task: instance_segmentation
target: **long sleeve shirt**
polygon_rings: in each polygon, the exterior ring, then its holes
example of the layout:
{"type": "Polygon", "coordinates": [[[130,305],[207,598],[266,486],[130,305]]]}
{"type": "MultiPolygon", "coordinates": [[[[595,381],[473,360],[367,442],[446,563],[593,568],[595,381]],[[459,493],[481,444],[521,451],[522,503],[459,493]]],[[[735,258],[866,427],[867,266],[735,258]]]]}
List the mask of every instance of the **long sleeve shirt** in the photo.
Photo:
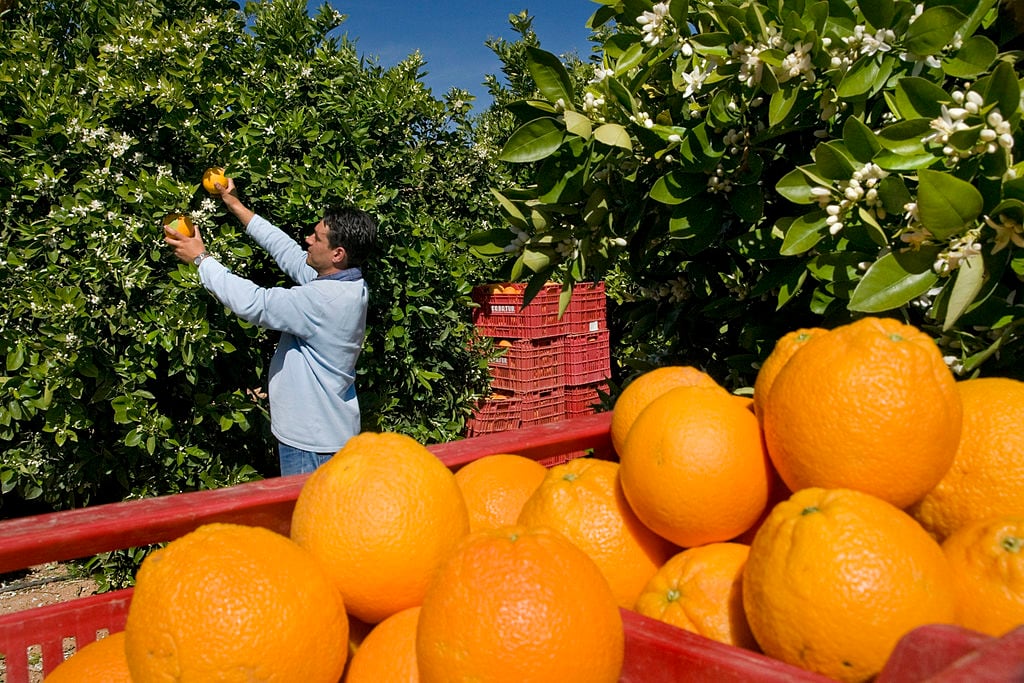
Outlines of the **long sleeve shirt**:
{"type": "Polygon", "coordinates": [[[317,278],[317,272],[306,263],[306,253],[296,241],[257,214],[246,226],[246,232],[275,259],[281,268],[298,286],[265,288],[232,273],[214,258],[204,259],[199,268],[200,281],[219,301],[241,318],[260,327],[282,332],[270,366],[268,389],[272,432],[279,441],[299,449],[317,452],[334,452],[360,430],[360,412],[355,386],[355,369],[364,339],[369,291],[357,268],[343,271],[340,278],[329,276],[317,278]]]}

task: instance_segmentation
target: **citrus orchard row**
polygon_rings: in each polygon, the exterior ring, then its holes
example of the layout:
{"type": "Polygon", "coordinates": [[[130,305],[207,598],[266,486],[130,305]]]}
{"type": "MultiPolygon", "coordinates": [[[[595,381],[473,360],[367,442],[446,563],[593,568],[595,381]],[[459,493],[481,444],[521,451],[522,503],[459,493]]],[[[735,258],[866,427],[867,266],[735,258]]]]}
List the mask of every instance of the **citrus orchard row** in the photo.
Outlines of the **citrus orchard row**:
{"type": "Polygon", "coordinates": [[[620,607],[838,679],[863,682],[877,675],[899,638],[918,625],[945,621],[997,636],[1024,621],[1024,467],[1018,460],[1024,383],[998,378],[955,380],[929,337],[897,321],[870,318],[830,330],[798,330],[782,338],[758,375],[752,399],[733,395],[695,367],[665,367],[644,374],[627,386],[614,405],[610,435],[618,460],[581,457],[548,469],[517,454],[486,456],[452,472],[420,444],[400,434],[359,434],[305,482],[294,508],[290,538],[251,526],[207,525],[152,554],[140,568],[123,641],[109,638],[87,647],[56,669],[48,680],[84,680],[74,666],[95,666],[94,649],[104,648],[122,678],[89,676],[89,680],[346,681],[618,681],[625,654],[620,607]]]}

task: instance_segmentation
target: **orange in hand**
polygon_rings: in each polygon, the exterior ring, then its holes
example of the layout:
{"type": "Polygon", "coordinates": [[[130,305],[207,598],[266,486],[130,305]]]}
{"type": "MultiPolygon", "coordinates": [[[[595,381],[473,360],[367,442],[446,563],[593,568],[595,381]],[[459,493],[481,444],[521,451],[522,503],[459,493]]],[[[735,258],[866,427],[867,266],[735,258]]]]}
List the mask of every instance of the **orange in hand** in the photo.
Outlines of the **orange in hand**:
{"type": "Polygon", "coordinates": [[[172,229],[187,237],[191,237],[195,235],[194,224],[190,216],[178,213],[170,213],[165,216],[163,220],[163,225],[172,229]]]}
{"type": "Polygon", "coordinates": [[[222,189],[227,187],[228,184],[224,169],[220,167],[212,167],[205,170],[202,180],[202,184],[205,190],[211,194],[219,194],[221,190],[217,189],[216,184],[220,184],[222,189]]]}

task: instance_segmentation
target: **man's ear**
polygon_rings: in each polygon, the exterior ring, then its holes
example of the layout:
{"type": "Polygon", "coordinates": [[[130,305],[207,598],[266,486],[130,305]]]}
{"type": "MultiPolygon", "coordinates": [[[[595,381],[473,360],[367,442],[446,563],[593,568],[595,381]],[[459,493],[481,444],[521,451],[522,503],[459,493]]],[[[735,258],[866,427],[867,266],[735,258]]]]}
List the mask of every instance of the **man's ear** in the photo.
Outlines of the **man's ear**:
{"type": "Polygon", "coordinates": [[[343,268],[347,261],[347,253],[343,246],[332,249],[332,262],[336,267],[343,268]]]}

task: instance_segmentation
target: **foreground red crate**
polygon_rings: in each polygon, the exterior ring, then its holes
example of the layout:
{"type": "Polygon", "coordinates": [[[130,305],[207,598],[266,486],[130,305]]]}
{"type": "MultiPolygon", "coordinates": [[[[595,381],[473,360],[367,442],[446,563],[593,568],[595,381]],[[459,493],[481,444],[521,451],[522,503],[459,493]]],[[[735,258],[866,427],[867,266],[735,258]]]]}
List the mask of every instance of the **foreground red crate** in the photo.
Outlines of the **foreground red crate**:
{"type": "MultiPolygon", "coordinates": [[[[291,512],[306,475],[294,475],[214,490],[132,501],[0,522],[0,574],[47,562],[69,560],[111,550],[172,540],[208,522],[228,522],[263,526],[284,534],[289,533],[291,512]]],[[[626,638],[626,654],[621,683],[670,683],[694,681],[750,683],[762,681],[825,682],[829,680],[759,654],[715,642],[623,609],[626,638]]],[[[128,589],[0,616],[0,655],[6,659],[6,683],[26,683],[30,680],[28,660],[41,658],[42,671],[48,673],[62,661],[64,638],[73,638],[77,648],[96,640],[97,634],[123,629],[132,592],[128,589]]],[[[905,637],[883,674],[885,683],[931,680],[1008,682],[1024,680],[1024,627],[998,640],[950,627],[923,627],[905,637]]],[[[595,457],[614,458],[609,435],[610,413],[601,413],[428,447],[452,470],[488,454],[515,452],[542,462],[558,460],[571,453],[593,452],[595,457]]]]}

